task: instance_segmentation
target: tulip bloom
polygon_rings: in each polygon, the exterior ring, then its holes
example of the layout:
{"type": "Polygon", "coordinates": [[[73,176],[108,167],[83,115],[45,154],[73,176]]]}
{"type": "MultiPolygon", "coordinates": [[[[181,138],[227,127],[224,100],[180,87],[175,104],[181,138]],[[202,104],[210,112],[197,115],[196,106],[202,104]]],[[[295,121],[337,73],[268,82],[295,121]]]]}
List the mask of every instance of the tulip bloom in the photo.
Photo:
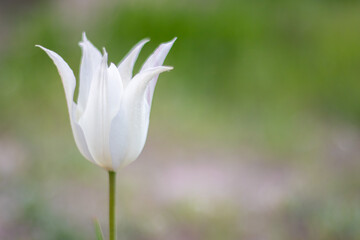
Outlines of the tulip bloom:
{"type": "Polygon", "coordinates": [[[108,55],[104,49],[102,55],[86,37],[84,32],[82,41],[78,44],[82,47],[82,57],[80,71],[80,83],[77,104],[73,101],[74,92],[76,85],[76,80],[72,70],[64,60],[55,52],[40,46],[54,62],[61,77],[65,92],[73,134],[78,148],[84,157],[90,161],[109,171],[115,171],[135,160],[143,149],[147,136],[151,104],[157,79],[160,73],[173,69],[162,65],[176,38],[169,42],[161,44],[147,60],[143,65],[139,73],[132,77],[134,64],[142,48],[149,40],[147,39],[140,41],[117,66],[113,62],[108,67],[108,55]]]}

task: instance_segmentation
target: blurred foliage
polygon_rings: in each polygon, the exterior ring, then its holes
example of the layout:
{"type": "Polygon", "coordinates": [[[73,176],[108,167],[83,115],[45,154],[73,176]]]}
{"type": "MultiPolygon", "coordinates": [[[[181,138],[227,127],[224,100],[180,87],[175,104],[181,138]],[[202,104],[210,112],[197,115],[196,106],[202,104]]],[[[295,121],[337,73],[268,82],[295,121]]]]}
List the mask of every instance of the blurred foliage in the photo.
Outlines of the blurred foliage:
{"type": "Polygon", "coordinates": [[[53,9],[43,3],[15,20],[11,29],[12,37],[3,51],[0,68],[1,80],[0,92],[2,115],[2,125],[12,125],[14,117],[36,115],[46,120],[49,112],[56,114],[63,120],[63,112],[57,114],[63,105],[58,77],[51,63],[34,45],[41,44],[56,51],[67,61],[77,75],[79,66],[80,50],[76,44],[80,39],[81,31],[86,30],[90,39],[99,47],[105,46],[110,54],[110,60],[117,63],[133,44],[146,36],[152,39],[139,58],[137,69],[157,45],[176,36],[179,38],[165,63],[175,66],[175,71],[160,77],[169,79],[158,83],[153,113],[154,122],[186,136],[195,135],[206,139],[215,135],[223,139],[225,145],[237,140],[263,145],[277,151],[294,148],[297,143],[293,138],[306,142],[317,126],[311,121],[321,119],[338,119],[356,124],[360,123],[359,81],[360,69],[360,31],[358,27],[360,3],[353,1],[212,1],[206,4],[200,1],[192,7],[188,7],[188,1],[175,3],[168,1],[149,2],[145,1],[121,3],[108,8],[103,8],[89,24],[72,24],[77,21],[77,16],[61,16],[53,9]],[[13,107],[7,107],[10,101],[13,107]]]}
{"type": "Polygon", "coordinates": [[[296,240],[299,239],[312,239],[327,240],[346,239],[353,240],[357,239],[360,235],[358,224],[360,221],[360,210],[358,202],[346,199],[341,199],[332,197],[325,201],[325,202],[309,198],[301,199],[292,202],[286,209],[284,214],[286,225],[283,229],[287,229],[287,233],[283,235],[296,240]]]}
{"type": "MultiPolygon", "coordinates": [[[[324,172],[321,166],[305,165],[320,156],[326,156],[321,138],[335,124],[348,124],[358,129],[360,125],[360,2],[353,0],[320,0],[316,1],[266,0],[245,1],[241,0],[181,1],[160,0],[154,1],[136,0],[99,4],[92,8],[82,8],[69,1],[34,1],[30,4],[5,2],[9,13],[3,16],[8,26],[0,42],[0,132],[5,136],[14,136],[24,143],[31,162],[24,174],[11,185],[25,195],[16,198],[22,199],[20,213],[14,221],[23,226],[31,239],[87,239],[63,219],[52,212],[41,195],[41,189],[47,181],[76,177],[83,180],[92,170],[84,169],[85,161],[66,162],[61,160],[80,158],[72,140],[61,82],[53,63],[34,44],[40,44],[59,53],[69,64],[77,77],[81,53],[77,44],[80,40],[82,31],[86,31],[88,38],[99,48],[105,46],[112,62],[118,63],[131,47],[142,38],[150,37],[151,41],[143,50],[136,65],[136,71],[140,69],[141,64],[159,43],[179,37],[164,64],[176,67],[173,71],[160,76],[153,104],[150,133],[174,137],[179,141],[209,142],[218,147],[237,149],[244,145],[252,146],[277,160],[303,160],[298,166],[314,174],[332,188],[314,190],[321,193],[329,190],[333,195],[316,196],[290,201],[271,223],[280,227],[267,235],[268,239],[312,239],[316,240],[359,239],[360,216],[358,204],[359,166],[355,164],[352,172],[344,172],[334,180],[322,179],[324,172]],[[56,169],[51,174],[48,169],[56,169]]],[[[195,236],[199,239],[237,239],[244,234],[237,224],[237,211],[222,206],[211,215],[201,214],[185,202],[169,208],[165,218],[176,236],[195,236]],[[198,226],[191,233],[187,232],[193,225],[198,226]]],[[[156,239],[157,233],[147,229],[146,212],[131,219],[131,213],[126,213],[120,227],[121,239],[156,239]]],[[[9,186],[0,181],[1,194],[12,194],[9,186]]]]}

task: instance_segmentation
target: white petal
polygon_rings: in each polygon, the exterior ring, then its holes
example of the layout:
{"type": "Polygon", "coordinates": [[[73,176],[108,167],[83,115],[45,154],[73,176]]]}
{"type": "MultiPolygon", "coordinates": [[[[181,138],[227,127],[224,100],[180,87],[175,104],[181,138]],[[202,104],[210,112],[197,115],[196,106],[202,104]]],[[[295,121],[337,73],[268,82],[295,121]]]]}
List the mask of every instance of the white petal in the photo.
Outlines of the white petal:
{"type": "Polygon", "coordinates": [[[158,76],[162,72],[171,70],[172,67],[161,66],[154,68],[150,68],[136,75],[130,82],[128,86],[124,91],[119,113],[113,120],[110,133],[110,146],[114,169],[128,164],[135,160],[141,152],[145,143],[148,129],[150,108],[144,96],[146,88],[151,79],[158,76]]]}
{"type": "Polygon", "coordinates": [[[152,67],[144,70],[137,74],[132,80],[128,86],[129,90],[127,90],[127,88],[125,93],[130,94],[132,94],[132,97],[138,97],[139,99],[144,96],[143,95],[146,88],[150,81],[158,77],[159,74],[163,72],[172,70],[173,68],[174,67],[166,66],[155,66],[157,67],[152,67]]]}
{"type": "Polygon", "coordinates": [[[76,80],[72,70],[71,69],[65,61],[56,53],[39,45],[35,45],[45,51],[48,55],[53,61],[56,66],[61,77],[65,93],[68,106],[68,109],[71,110],[73,100],[73,96],[76,84],[76,80]]]}
{"type": "Polygon", "coordinates": [[[128,128],[129,122],[126,111],[122,100],[120,110],[117,114],[112,121],[109,135],[110,153],[111,151],[112,162],[114,170],[117,170],[121,164],[125,160],[130,142],[129,141],[131,134],[132,129],[128,128]]]}
{"type": "MultiPolygon", "coordinates": [[[[142,67],[142,68],[140,72],[145,70],[149,68],[157,67],[162,65],[167,55],[177,38],[174,38],[169,42],[161,44],[154,52],[146,61],[142,67]]],[[[153,95],[157,81],[157,76],[155,76],[152,80],[148,87],[146,94],[146,98],[150,106],[152,101],[153,95]]]]}
{"type": "Polygon", "coordinates": [[[70,114],[70,120],[73,133],[76,144],[81,154],[88,160],[94,163],[96,163],[95,162],[88,148],[84,135],[84,133],[78,122],[75,119],[75,114],[77,107],[75,103],[73,101],[72,111],[70,114]]]}
{"type": "Polygon", "coordinates": [[[78,43],[81,47],[83,52],[82,57],[80,69],[80,78],[79,83],[80,81],[78,100],[78,110],[81,114],[86,107],[86,103],[88,98],[91,82],[94,76],[95,72],[100,64],[102,56],[98,49],[87,39],[85,32],[84,31],[82,42],[78,43]]]}
{"type": "Polygon", "coordinates": [[[76,144],[79,150],[85,158],[90,161],[94,161],[90,153],[86,144],[82,130],[75,120],[75,113],[76,105],[73,101],[73,97],[74,91],[76,84],[76,80],[73,72],[68,65],[59,55],[52,51],[41,46],[36,45],[46,52],[53,61],[57,68],[62,80],[65,92],[69,113],[71,126],[76,144]]]}
{"type": "Polygon", "coordinates": [[[87,105],[85,110],[79,121],[79,123],[84,132],[86,141],[90,152],[93,157],[95,162],[102,167],[109,170],[113,170],[109,145],[109,134],[111,121],[119,110],[122,87],[119,73],[114,63],[107,69],[107,53],[104,54],[101,64],[92,80],[87,105]]]}
{"type": "Polygon", "coordinates": [[[109,87],[108,92],[109,90],[108,96],[108,100],[107,100],[109,105],[110,117],[111,119],[115,117],[115,115],[119,112],[120,104],[121,97],[123,93],[123,83],[122,83],[120,74],[118,70],[118,69],[114,63],[111,63],[109,68],[108,69],[108,75],[109,87]]]}
{"type": "Polygon", "coordinates": [[[127,85],[132,78],[133,68],[135,63],[141,50],[145,44],[150,40],[148,39],[143,39],[132,48],[132,49],[121,62],[119,65],[119,71],[125,88],[127,85]]]}

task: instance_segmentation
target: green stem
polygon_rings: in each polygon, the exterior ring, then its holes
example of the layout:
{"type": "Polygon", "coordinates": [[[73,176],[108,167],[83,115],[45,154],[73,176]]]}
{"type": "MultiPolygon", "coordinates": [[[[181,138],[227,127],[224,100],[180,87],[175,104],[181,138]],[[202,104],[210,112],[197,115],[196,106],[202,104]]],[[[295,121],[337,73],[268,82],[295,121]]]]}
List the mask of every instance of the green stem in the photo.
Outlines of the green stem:
{"type": "Polygon", "coordinates": [[[116,194],[116,172],[110,171],[109,172],[109,240],[116,240],[116,194]]]}

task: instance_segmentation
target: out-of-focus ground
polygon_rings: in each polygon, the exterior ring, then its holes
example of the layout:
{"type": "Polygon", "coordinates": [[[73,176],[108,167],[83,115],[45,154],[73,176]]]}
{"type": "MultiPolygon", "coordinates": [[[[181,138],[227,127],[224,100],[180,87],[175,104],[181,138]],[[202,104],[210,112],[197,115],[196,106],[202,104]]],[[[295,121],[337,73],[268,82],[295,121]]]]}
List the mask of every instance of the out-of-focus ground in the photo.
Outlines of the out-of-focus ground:
{"type": "Polygon", "coordinates": [[[40,44],[57,52],[67,61],[77,76],[81,53],[77,45],[82,31],[86,31],[89,39],[99,48],[106,46],[110,60],[117,63],[136,42],[145,37],[152,39],[139,58],[136,70],[157,45],[174,37],[179,37],[164,64],[176,67],[173,71],[160,76],[155,95],[147,144],[140,158],[118,174],[117,191],[119,239],[143,240],[218,239],[271,240],[302,239],[317,240],[360,239],[360,80],[360,4],[356,1],[253,1],[139,1],[108,2],[79,0],[73,1],[3,1],[0,7],[0,240],[95,239],[93,219],[98,217],[105,232],[107,228],[107,173],[81,157],[72,138],[61,81],[51,60],[33,45],[40,44]]]}

